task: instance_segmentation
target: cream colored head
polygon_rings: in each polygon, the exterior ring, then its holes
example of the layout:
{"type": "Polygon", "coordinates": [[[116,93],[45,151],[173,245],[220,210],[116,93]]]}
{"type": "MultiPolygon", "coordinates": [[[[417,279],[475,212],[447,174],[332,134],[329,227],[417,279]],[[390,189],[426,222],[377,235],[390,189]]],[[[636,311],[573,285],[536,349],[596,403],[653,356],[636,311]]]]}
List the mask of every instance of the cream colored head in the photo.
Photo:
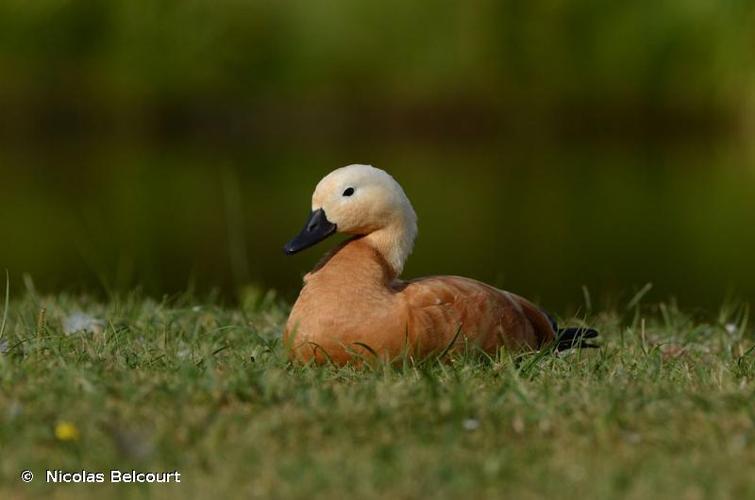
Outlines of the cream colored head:
{"type": "Polygon", "coordinates": [[[404,264],[412,249],[417,232],[417,217],[411,204],[400,185],[386,172],[368,165],[351,165],[335,170],[326,176],[318,183],[312,198],[312,212],[324,215],[328,222],[334,225],[337,232],[356,235],[363,235],[383,256],[398,275],[403,270],[404,264]]]}

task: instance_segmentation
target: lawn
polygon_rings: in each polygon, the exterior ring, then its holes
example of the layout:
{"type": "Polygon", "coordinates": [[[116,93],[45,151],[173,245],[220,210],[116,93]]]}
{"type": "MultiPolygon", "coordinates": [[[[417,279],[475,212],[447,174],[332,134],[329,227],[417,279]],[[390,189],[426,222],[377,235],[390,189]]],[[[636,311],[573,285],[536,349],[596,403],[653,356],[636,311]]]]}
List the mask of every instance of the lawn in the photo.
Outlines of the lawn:
{"type": "Polygon", "coordinates": [[[745,308],[726,307],[714,314],[680,312],[673,303],[625,307],[590,315],[589,323],[601,329],[603,348],[560,356],[532,354],[515,359],[504,353],[494,360],[465,355],[448,362],[431,361],[365,368],[301,367],[288,364],[278,338],[288,307],[273,294],[248,291],[238,305],[226,306],[216,298],[184,296],[153,300],[135,294],[104,302],[77,296],[40,296],[30,287],[22,296],[11,298],[0,344],[0,498],[29,498],[51,494],[58,498],[95,498],[107,493],[136,498],[274,497],[279,498],[639,498],[755,498],[755,354],[745,308]],[[47,484],[47,471],[180,471],[181,484],[47,484]],[[19,479],[22,470],[32,470],[35,480],[27,484],[19,479]],[[65,332],[83,327],[91,331],[65,332]]]}

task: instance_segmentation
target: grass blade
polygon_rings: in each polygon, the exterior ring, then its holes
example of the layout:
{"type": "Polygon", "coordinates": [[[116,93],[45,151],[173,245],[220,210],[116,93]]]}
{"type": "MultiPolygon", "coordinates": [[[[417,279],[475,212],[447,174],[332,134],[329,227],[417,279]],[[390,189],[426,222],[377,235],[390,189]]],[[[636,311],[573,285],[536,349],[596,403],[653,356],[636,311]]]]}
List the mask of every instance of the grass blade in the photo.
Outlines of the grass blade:
{"type": "Polygon", "coordinates": [[[460,324],[454,336],[450,342],[438,357],[438,359],[442,359],[448,353],[455,343],[461,333],[462,329],[463,328],[460,324]]]}
{"type": "Polygon", "coordinates": [[[637,306],[643,298],[653,287],[652,283],[646,283],[633,297],[629,302],[626,308],[627,312],[631,310],[637,306]]]}
{"type": "Polygon", "coordinates": [[[6,268],[6,288],[4,306],[4,310],[2,320],[0,324],[0,340],[3,337],[7,321],[8,312],[9,306],[9,273],[6,268]]]}

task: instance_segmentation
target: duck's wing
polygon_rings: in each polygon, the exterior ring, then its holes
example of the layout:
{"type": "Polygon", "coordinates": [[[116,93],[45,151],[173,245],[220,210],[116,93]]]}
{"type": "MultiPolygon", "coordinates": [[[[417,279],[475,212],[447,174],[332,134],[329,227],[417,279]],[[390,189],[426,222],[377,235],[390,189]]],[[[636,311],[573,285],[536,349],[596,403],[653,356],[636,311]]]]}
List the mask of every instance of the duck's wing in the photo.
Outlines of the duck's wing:
{"type": "Polygon", "coordinates": [[[537,349],[554,340],[555,333],[546,315],[530,302],[516,295],[499,290],[475,280],[453,276],[435,276],[410,281],[396,287],[397,293],[405,304],[408,330],[416,342],[435,350],[442,349],[457,337],[472,340],[488,352],[493,352],[503,346],[512,350],[537,349]]]}
{"type": "Polygon", "coordinates": [[[508,295],[521,309],[529,322],[533,325],[538,341],[538,348],[551,343],[555,340],[557,330],[549,315],[539,307],[528,300],[518,295],[509,292],[501,291],[501,293],[508,295]]]}

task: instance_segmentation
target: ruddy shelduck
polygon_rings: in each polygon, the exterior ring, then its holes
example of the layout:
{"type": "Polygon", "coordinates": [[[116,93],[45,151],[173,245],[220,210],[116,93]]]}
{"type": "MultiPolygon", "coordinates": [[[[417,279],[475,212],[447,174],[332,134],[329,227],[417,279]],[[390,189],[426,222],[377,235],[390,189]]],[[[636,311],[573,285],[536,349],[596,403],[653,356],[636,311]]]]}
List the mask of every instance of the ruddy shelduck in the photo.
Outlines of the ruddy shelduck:
{"type": "Polygon", "coordinates": [[[573,345],[588,346],[583,340],[598,335],[593,329],[558,329],[554,321],[542,310],[526,299],[475,280],[456,276],[439,276],[403,281],[398,279],[412,250],[417,233],[417,216],[402,187],[385,171],[366,165],[350,165],[333,171],[321,180],[314,191],[310,216],[301,232],[283,248],[290,255],[310,247],[337,232],[353,236],[329,253],[304,279],[304,285],[288,319],[283,339],[294,359],[301,361],[332,362],[339,365],[374,357],[390,362],[407,355],[415,359],[455,351],[474,346],[492,355],[502,348],[512,351],[528,351],[546,348],[567,348],[573,345]]]}

